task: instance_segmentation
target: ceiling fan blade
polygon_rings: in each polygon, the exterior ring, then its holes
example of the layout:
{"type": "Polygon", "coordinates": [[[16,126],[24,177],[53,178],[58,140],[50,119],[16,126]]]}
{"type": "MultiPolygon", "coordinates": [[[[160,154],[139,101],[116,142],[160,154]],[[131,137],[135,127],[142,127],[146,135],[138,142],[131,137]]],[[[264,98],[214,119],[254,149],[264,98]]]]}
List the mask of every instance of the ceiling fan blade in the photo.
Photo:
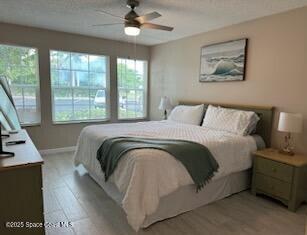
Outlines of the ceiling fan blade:
{"type": "Polygon", "coordinates": [[[162,15],[157,12],[153,12],[140,16],[136,17],[135,20],[139,21],[141,24],[144,23],[148,21],[150,21],[161,16],[162,15]]]}
{"type": "Polygon", "coordinates": [[[122,17],[115,15],[106,11],[100,10],[96,10],[98,13],[103,14],[109,15],[113,17],[121,19],[125,21],[126,21],[126,19],[122,17]]]}
{"type": "Polygon", "coordinates": [[[160,25],[149,23],[143,23],[141,26],[141,28],[155,29],[160,30],[172,31],[174,28],[172,27],[160,25]]]}
{"type": "Polygon", "coordinates": [[[96,27],[105,26],[119,25],[124,25],[124,23],[109,23],[105,24],[97,24],[91,25],[95,27],[98,26],[96,27]]]}

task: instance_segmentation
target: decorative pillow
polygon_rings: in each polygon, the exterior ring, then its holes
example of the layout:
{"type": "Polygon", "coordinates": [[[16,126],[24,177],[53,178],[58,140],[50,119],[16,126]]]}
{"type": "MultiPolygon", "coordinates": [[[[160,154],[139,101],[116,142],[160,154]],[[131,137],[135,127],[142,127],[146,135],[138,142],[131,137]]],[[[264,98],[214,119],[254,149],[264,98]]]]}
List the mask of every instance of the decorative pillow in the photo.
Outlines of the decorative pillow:
{"type": "Polygon", "coordinates": [[[213,129],[217,130],[226,131],[235,134],[244,136],[251,134],[255,130],[257,123],[260,119],[255,112],[232,109],[219,107],[215,107],[211,105],[207,109],[206,114],[202,126],[213,129]]]}
{"type": "Polygon", "coordinates": [[[203,117],[204,111],[204,106],[203,104],[201,105],[192,106],[184,105],[179,105],[174,108],[170,114],[168,118],[168,120],[177,122],[182,123],[196,125],[200,125],[201,122],[203,117]]]}

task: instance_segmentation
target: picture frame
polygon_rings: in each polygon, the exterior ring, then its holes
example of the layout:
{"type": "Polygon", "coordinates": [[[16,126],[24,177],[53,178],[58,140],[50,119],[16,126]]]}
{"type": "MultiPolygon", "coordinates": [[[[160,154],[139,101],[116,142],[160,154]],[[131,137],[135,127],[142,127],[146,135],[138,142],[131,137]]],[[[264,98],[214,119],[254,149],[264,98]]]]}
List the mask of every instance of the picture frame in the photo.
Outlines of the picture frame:
{"type": "Polygon", "coordinates": [[[200,66],[200,71],[199,82],[217,82],[244,81],[245,79],[246,66],[247,56],[247,52],[248,38],[243,38],[241,39],[233,40],[214,44],[206,45],[201,47],[200,66]]]}

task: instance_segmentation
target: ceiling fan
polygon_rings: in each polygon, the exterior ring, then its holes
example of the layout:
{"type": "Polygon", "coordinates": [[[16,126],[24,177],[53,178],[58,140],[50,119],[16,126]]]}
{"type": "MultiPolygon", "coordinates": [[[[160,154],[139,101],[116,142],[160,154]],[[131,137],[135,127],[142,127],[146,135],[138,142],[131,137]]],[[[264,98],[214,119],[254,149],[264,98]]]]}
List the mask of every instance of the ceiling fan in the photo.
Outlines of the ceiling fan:
{"type": "Polygon", "coordinates": [[[142,28],[155,29],[159,30],[172,31],[173,27],[166,26],[149,23],[148,22],[161,16],[162,15],[157,12],[153,12],[140,16],[135,12],[135,8],[139,6],[139,1],[137,0],[127,0],[127,7],[131,9],[130,12],[123,17],[118,16],[105,11],[99,10],[96,11],[103,14],[106,14],[120,19],[124,21],[123,23],[100,24],[94,25],[92,26],[109,26],[114,25],[123,24],[125,27],[124,31],[126,35],[132,36],[136,36],[139,35],[141,27],[142,28]]]}

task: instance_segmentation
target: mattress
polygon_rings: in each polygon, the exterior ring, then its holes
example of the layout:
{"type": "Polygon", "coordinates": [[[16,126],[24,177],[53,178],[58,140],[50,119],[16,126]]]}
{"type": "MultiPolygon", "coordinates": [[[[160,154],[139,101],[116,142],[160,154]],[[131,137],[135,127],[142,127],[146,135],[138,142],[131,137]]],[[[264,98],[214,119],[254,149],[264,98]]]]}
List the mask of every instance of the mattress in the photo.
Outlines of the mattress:
{"type": "MultiPolygon", "coordinates": [[[[75,156],[75,163],[84,165],[87,170],[98,179],[103,180],[103,175],[99,163],[96,158],[96,154],[98,149],[105,138],[115,136],[138,136],[143,137],[181,139],[197,142],[206,146],[211,152],[220,166],[218,171],[211,180],[214,181],[237,172],[240,172],[250,168],[252,164],[251,152],[257,149],[256,140],[251,136],[244,137],[193,125],[183,124],[167,121],[152,121],[150,122],[145,122],[126,124],[118,124],[96,125],[90,126],[83,129],[80,135],[75,156]]],[[[144,225],[146,219],[155,213],[158,209],[161,199],[166,196],[185,186],[194,186],[190,176],[182,164],[169,154],[163,151],[154,149],[139,149],[130,151],[123,156],[119,162],[117,167],[109,181],[112,183],[121,196],[120,200],[120,204],[125,212],[129,223],[136,231],[144,225]]]]}

